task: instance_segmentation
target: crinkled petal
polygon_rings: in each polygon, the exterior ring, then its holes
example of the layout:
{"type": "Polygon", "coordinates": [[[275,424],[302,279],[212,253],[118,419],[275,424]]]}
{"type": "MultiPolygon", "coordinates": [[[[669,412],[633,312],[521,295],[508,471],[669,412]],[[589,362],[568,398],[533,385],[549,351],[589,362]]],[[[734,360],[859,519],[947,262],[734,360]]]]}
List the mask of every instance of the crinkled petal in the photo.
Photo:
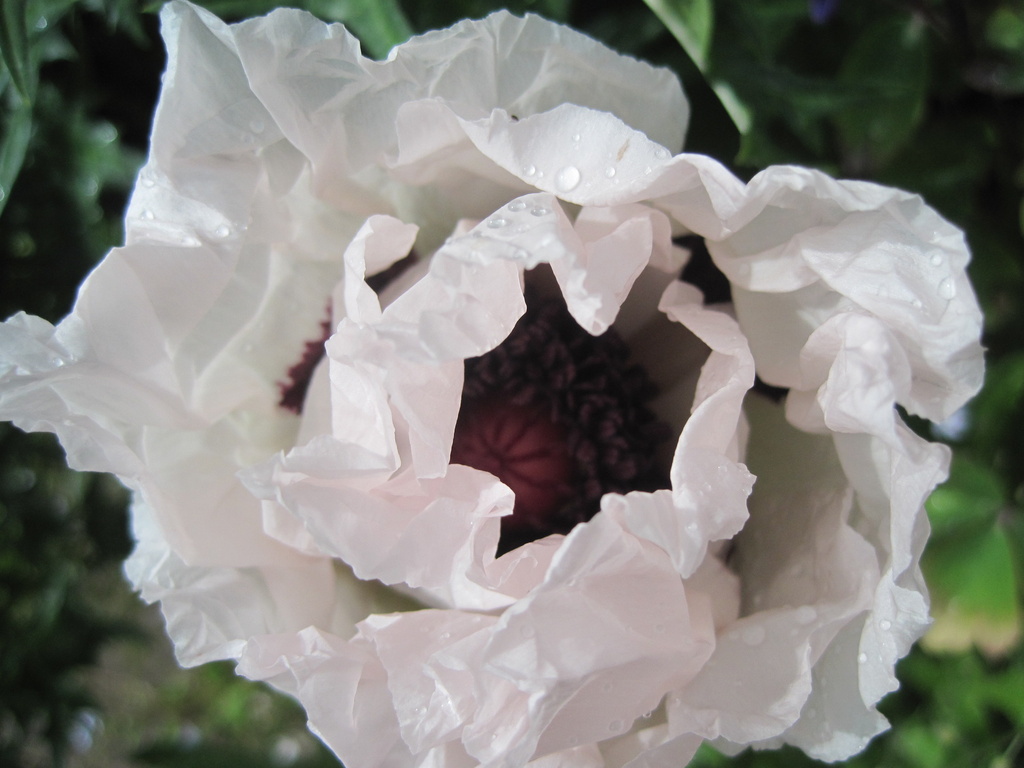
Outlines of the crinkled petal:
{"type": "Polygon", "coordinates": [[[745,340],[733,319],[721,312],[704,309],[699,290],[678,281],[667,288],[659,307],[669,318],[687,327],[712,350],[700,373],[691,414],[679,438],[672,464],[672,491],[604,496],[603,508],[624,519],[629,529],[661,546],[670,556],[682,577],[692,576],[704,558],[710,542],[731,537],[741,529],[747,517],[746,500],[755,479],[739,461],[743,451],[740,438],[742,426],[741,403],[753,382],[754,366],[745,340]]]}
{"type": "Polygon", "coordinates": [[[484,653],[485,667],[529,695],[529,707],[512,733],[494,742],[477,724],[467,732],[467,748],[484,762],[501,758],[509,765],[536,749],[541,754],[574,746],[574,742],[598,741],[626,732],[636,718],[656,707],[666,691],[694,676],[714,646],[711,615],[688,606],[685,590],[665,551],[631,535],[607,515],[598,515],[589,523],[576,527],[564,542],[540,587],[505,611],[484,653]]]}
{"type": "Polygon", "coordinates": [[[969,257],[962,233],[925,205],[918,196],[864,182],[836,181],[816,171],[780,166],[761,173],[748,186],[746,204],[729,220],[730,235],[708,246],[718,266],[740,290],[733,293],[737,311],[765,381],[782,387],[797,387],[797,356],[812,331],[838,312],[855,310],[877,318],[892,330],[911,363],[914,374],[910,391],[899,402],[915,412],[937,421],[945,419],[979,389],[981,382],[980,311],[964,270],[969,257]],[[794,292],[809,291],[814,305],[796,300],[794,292]],[[771,316],[771,333],[766,333],[765,319],[771,316]]]}

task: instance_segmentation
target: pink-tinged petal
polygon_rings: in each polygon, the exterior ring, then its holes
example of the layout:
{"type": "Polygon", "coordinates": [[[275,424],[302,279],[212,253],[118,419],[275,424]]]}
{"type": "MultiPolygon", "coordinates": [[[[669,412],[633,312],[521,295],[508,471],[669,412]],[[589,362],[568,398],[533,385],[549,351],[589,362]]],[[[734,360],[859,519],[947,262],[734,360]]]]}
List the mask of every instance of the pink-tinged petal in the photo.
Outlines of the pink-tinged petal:
{"type": "Polygon", "coordinates": [[[482,650],[498,618],[475,613],[424,610],[411,613],[369,617],[361,627],[361,635],[371,641],[388,674],[388,684],[394,699],[396,712],[404,741],[415,754],[459,738],[463,728],[475,715],[482,686],[486,684],[486,675],[481,674],[482,650]]]}
{"type": "Polygon", "coordinates": [[[347,643],[338,637],[311,627],[295,634],[255,636],[247,643],[239,662],[239,672],[251,679],[265,681],[297,698],[306,709],[310,727],[346,764],[363,768],[412,768],[415,764],[409,750],[401,739],[385,671],[367,643],[347,643]],[[369,733],[374,738],[362,738],[369,733]]]}
{"type": "Polygon", "coordinates": [[[665,692],[689,680],[700,669],[714,645],[711,615],[688,606],[685,589],[664,550],[633,536],[608,516],[600,515],[573,530],[556,555],[542,585],[505,611],[484,653],[485,669],[512,682],[529,700],[511,743],[491,743],[477,723],[471,732],[475,738],[466,747],[484,762],[501,758],[510,765],[535,750],[538,755],[616,736],[628,731],[634,720],[657,706],[665,692]]]}
{"type": "Polygon", "coordinates": [[[280,566],[259,568],[199,567],[186,563],[168,547],[151,509],[138,500],[133,507],[133,532],[138,545],[126,564],[126,573],[147,602],[160,602],[179,663],[190,666],[222,658],[237,658],[250,637],[263,634],[293,632],[312,624],[332,629],[349,636],[366,611],[397,606],[386,595],[357,581],[344,569],[336,569],[328,558],[294,557],[291,562],[280,566]]]}

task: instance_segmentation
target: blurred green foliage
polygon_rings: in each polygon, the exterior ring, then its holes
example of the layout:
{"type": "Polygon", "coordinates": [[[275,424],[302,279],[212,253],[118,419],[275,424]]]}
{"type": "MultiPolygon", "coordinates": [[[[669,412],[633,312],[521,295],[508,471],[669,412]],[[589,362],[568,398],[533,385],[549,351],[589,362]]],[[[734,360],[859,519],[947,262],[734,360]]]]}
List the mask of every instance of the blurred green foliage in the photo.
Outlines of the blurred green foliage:
{"type": "MultiPolygon", "coordinates": [[[[673,68],[684,81],[694,110],[686,149],[713,155],[746,178],[773,162],[810,165],[843,177],[866,178],[918,192],[966,232],[975,257],[970,271],[986,314],[987,384],[979,397],[947,425],[919,427],[956,450],[950,481],[928,502],[935,533],[923,564],[934,593],[936,628],[898,669],[904,686],[883,704],[895,727],[849,764],[867,766],[1010,768],[1024,763],[1024,653],[1020,641],[1024,559],[1024,4],[1016,0],[522,0],[500,5],[489,0],[306,0],[296,3],[324,19],[346,23],[377,59],[412,34],[505,7],[568,23],[626,52],[673,68]]],[[[67,473],[54,440],[0,427],[0,765],[329,766],[335,761],[304,733],[298,708],[216,664],[186,672],[174,669],[158,627],[128,592],[115,570],[129,548],[124,493],[108,478],[67,473]]],[[[152,3],[139,0],[2,0],[0,15],[0,316],[23,310],[54,320],[66,313],[84,273],[122,237],[121,210],[143,155],[164,59],[152,3]]],[[[696,766],[801,766],[815,763],[792,749],[726,758],[705,747],[696,766]]],[[[202,4],[230,20],[265,13],[280,3],[271,0],[205,0],[202,4]]]]}

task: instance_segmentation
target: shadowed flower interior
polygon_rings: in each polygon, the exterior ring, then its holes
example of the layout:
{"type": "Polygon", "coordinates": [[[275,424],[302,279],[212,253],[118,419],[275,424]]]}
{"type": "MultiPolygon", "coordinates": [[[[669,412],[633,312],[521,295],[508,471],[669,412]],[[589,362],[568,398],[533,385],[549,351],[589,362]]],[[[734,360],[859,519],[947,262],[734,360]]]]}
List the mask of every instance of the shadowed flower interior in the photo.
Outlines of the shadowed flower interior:
{"type": "Polygon", "coordinates": [[[670,436],[671,430],[646,407],[657,391],[642,367],[630,362],[628,347],[613,328],[597,336],[584,331],[568,312],[561,298],[544,299],[528,291],[527,310],[507,339],[485,355],[467,359],[462,408],[456,429],[451,460],[494,473],[517,493],[513,515],[503,519],[499,554],[551,533],[564,533],[597,513],[603,494],[669,488],[668,473],[655,462],[656,448],[670,436]]]}

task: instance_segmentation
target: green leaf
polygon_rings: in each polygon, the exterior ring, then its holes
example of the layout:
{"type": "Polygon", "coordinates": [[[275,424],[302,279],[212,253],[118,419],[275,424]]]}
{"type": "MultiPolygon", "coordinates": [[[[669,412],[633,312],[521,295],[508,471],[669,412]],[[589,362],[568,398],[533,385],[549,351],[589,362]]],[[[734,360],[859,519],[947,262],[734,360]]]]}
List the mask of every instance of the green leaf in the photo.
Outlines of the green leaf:
{"type": "Polygon", "coordinates": [[[308,0],[306,7],[314,14],[326,20],[342,22],[347,25],[363,44],[371,56],[379,59],[385,57],[393,47],[409,39],[413,33],[411,25],[396,0],[308,0]]]}
{"type": "Polygon", "coordinates": [[[922,642],[925,648],[932,651],[965,651],[973,645],[992,656],[1001,656],[1016,646],[1020,639],[1021,615],[1012,554],[1006,532],[997,525],[975,531],[931,541],[921,564],[933,595],[933,611],[935,622],[922,642]]]}
{"type": "Polygon", "coordinates": [[[835,120],[848,157],[847,165],[856,172],[866,172],[882,166],[903,147],[913,134],[922,118],[928,83],[926,37],[919,20],[891,18],[872,25],[855,42],[845,59],[838,82],[858,98],[856,103],[835,115],[835,120]]]}
{"type": "Polygon", "coordinates": [[[647,4],[669,30],[701,71],[706,71],[713,29],[713,7],[712,0],[644,0],[647,4]]]}
{"type": "Polygon", "coordinates": [[[31,102],[32,98],[32,83],[30,53],[27,16],[27,0],[3,0],[0,4],[0,57],[10,73],[11,80],[23,100],[31,102]]]}
{"type": "Polygon", "coordinates": [[[932,493],[927,503],[927,510],[933,529],[933,538],[959,535],[965,530],[991,526],[1005,503],[1001,478],[989,468],[958,454],[952,461],[949,479],[932,493]]]}
{"type": "Polygon", "coordinates": [[[32,103],[26,100],[8,113],[0,144],[0,216],[5,208],[12,187],[22,166],[32,133],[33,122],[32,103]]]}

